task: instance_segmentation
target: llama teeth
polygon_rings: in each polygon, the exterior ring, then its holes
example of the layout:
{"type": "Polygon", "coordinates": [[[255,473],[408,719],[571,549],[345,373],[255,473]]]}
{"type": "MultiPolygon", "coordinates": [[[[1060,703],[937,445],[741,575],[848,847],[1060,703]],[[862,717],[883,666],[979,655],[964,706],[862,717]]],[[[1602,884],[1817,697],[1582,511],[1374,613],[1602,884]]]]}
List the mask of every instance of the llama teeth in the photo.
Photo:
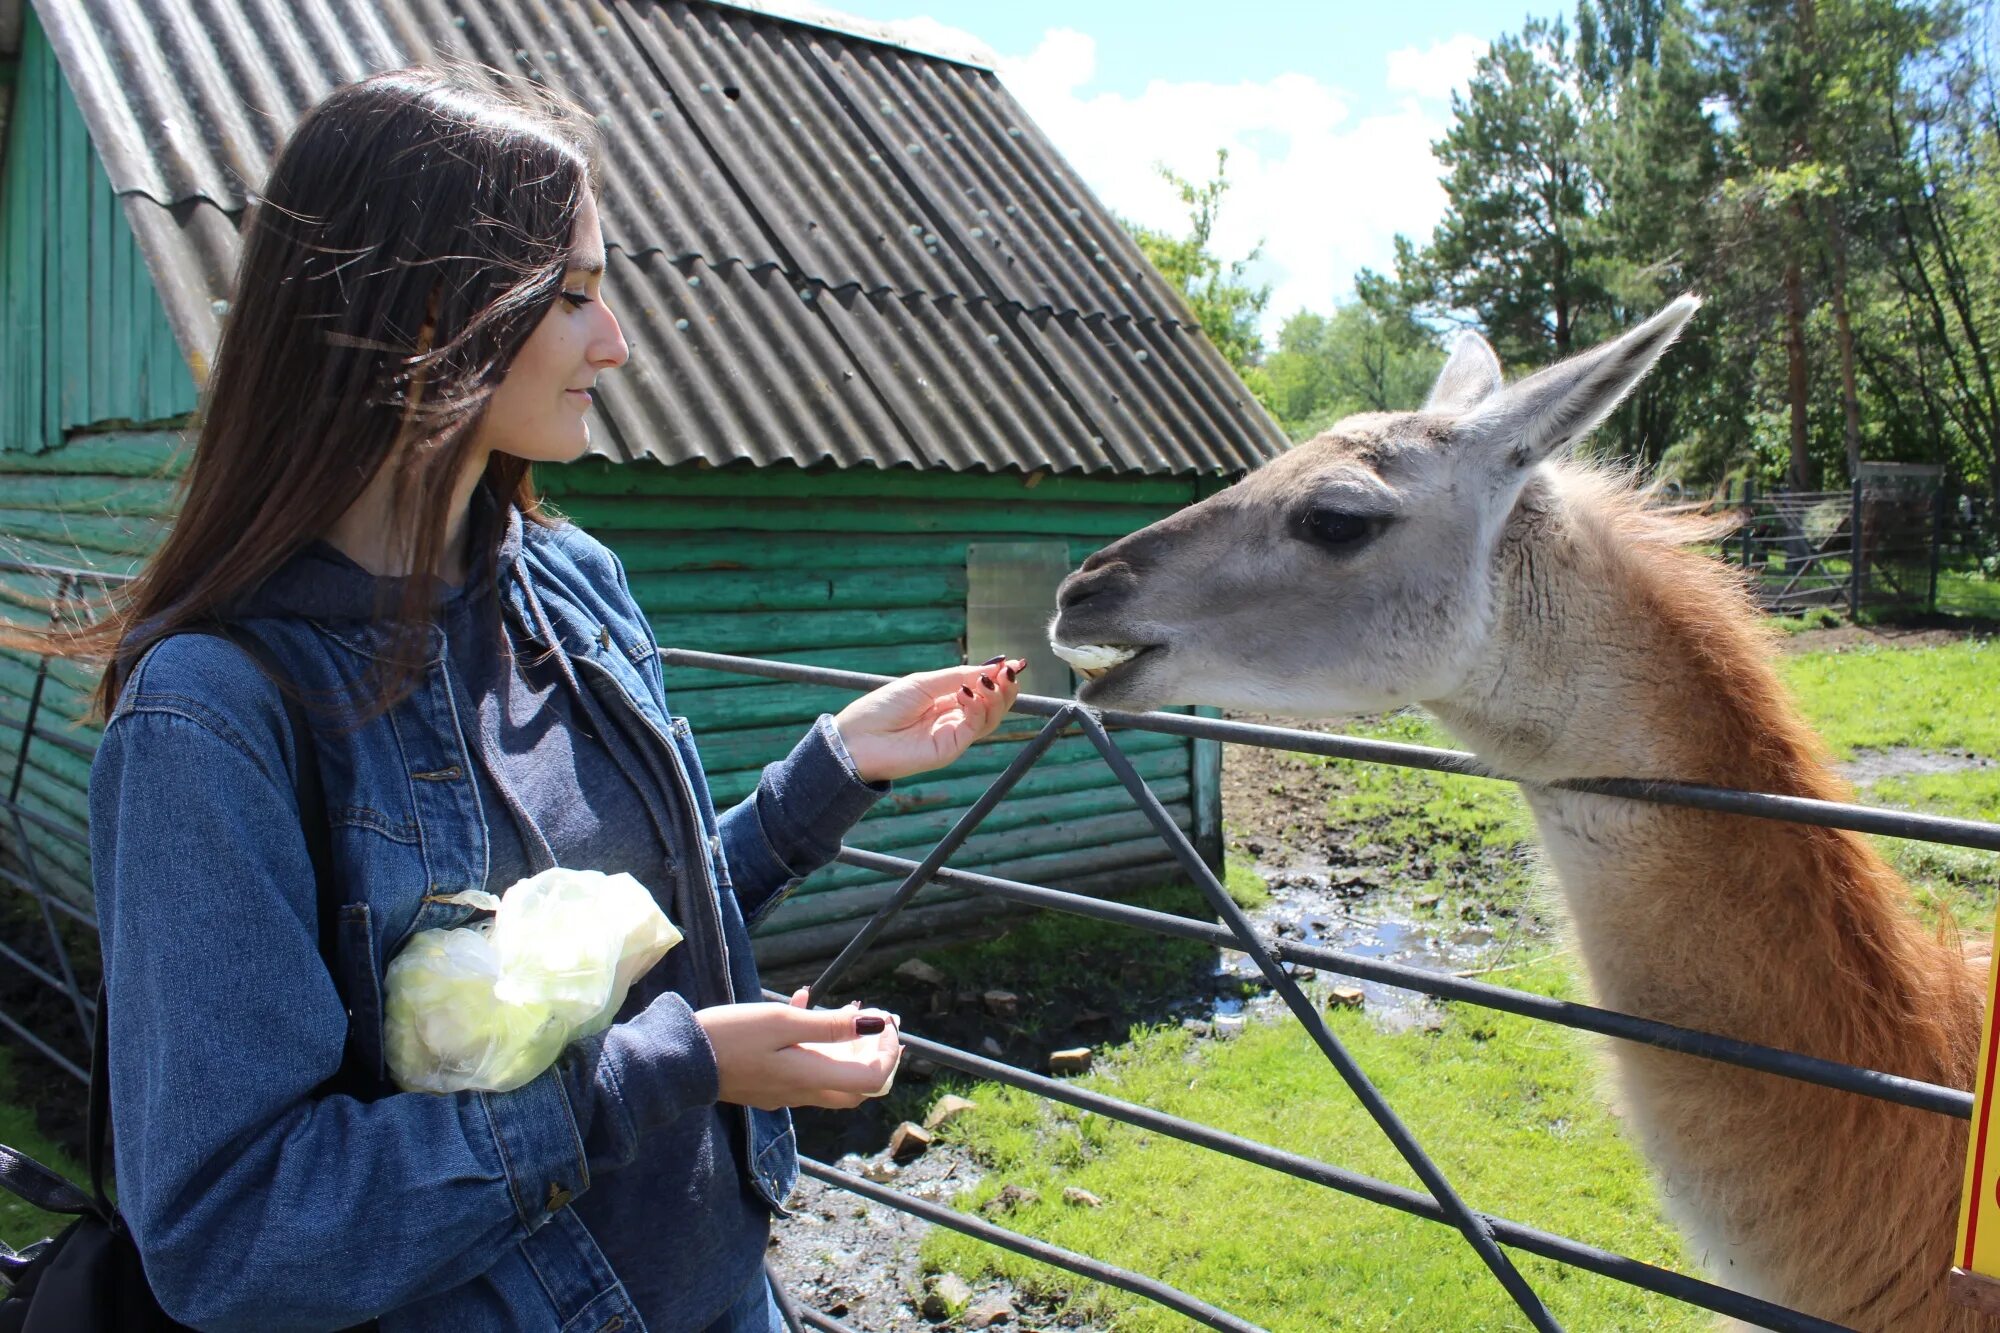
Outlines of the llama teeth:
{"type": "Polygon", "coordinates": [[[1052,643],[1051,647],[1056,654],[1088,679],[1094,679],[1137,655],[1139,649],[1121,645],[1096,644],[1075,646],[1052,643]]]}

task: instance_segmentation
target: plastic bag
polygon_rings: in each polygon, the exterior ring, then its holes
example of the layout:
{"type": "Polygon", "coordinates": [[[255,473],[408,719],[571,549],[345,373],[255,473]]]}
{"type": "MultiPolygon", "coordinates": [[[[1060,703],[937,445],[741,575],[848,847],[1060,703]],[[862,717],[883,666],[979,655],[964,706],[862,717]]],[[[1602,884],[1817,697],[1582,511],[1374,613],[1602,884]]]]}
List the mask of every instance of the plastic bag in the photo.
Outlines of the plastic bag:
{"type": "Polygon", "coordinates": [[[609,1027],[633,983],[683,939],[647,890],[629,875],[555,868],[518,882],[500,896],[473,890],[446,899],[490,910],[493,916],[467,926],[418,932],[391,962],[385,976],[385,1047],[391,1078],[404,1090],[442,1092],[469,1090],[506,1091],[526,1084],[548,1068],[568,1042],[609,1027]]]}

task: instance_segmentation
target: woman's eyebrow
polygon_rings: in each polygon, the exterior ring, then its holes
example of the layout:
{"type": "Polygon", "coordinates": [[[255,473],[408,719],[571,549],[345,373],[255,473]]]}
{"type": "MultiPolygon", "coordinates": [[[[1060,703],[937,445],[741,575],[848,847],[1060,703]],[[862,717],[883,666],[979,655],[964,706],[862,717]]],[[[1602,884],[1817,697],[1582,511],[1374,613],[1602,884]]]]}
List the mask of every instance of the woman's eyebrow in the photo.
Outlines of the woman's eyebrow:
{"type": "Polygon", "coordinates": [[[577,254],[570,257],[566,264],[567,271],[589,275],[601,275],[605,270],[605,262],[603,256],[594,254],[589,255],[577,254]]]}

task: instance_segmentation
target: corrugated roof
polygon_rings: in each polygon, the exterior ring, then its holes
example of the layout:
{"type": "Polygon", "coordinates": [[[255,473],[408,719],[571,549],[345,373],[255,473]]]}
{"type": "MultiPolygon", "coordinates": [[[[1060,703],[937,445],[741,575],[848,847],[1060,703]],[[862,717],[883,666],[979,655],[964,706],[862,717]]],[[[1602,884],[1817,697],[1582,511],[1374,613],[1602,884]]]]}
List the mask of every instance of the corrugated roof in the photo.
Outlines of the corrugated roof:
{"type": "Polygon", "coordinates": [[[635,351],[631,364],[603,381],[597,449],[617,458],[898,465],[1174,473],[1244,470],[1283,447],[1282,437],[1154,270],[985,66],[844,31],[824,10],[778,16],[745,4],[567,0],[228,0],[34,0],[198,377],[204,375],[238,254],[238,225],[272,154],[298,116],[334,86],[375,70],[450,55],[522,73],[562,89],[598,118],[604,154],[603,226],[613,256],[607,282],[635,351]]]}

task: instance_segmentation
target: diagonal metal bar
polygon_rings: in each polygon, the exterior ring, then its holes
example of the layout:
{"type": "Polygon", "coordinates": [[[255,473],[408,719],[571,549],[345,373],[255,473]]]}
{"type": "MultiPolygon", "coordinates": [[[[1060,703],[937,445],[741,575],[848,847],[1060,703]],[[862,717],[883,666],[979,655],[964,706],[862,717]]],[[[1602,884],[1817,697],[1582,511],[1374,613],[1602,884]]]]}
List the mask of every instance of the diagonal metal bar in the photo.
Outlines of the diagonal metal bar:
{"type": "MultiPolygon", "coordinates": [[[[1158,1132],[1430,1221],[1448,1224],[1450,1220],[1431,1196],[1082,1087],[1074,1082],[1051,1078],[912,1034],[907,1029],[898,1034],[904,1046],[923,1057],[983,1079],[1003,1083],[1131,1125],[1158,1132]]],[[[1677,1272],[1490,1214],[1482,1214],[1501,1243],[1783,1333],[1848,1333],[1840,1326],[1677,1272]]],[[[766,991],[766,999],[783,1000],[782,993],[766,991]]]]}
{"type": "MultiPolygon", "coordinates": [[[[1849,1065],[1569,1001],[1565,1001],[1376,958],[1280,939],[1269,945],[1274,958],[1451,1000],[1456,1000],[1596,1034],[1649,1045],[1963,1119],[1970,1119],[1974,1100],[1967,1091],[1891,1073],[1849,1065]]],[[[938,870],[936,881],[1027,905],[1079,915],[1232,949],[1237,938],[1224,927],[1153,910],[968,871],[938,870]]],[[[915,862],[884,853],[843,846],[837,858],[841,863],[895,874],[905,873],[915,862]]]]}
{"type": "MultiPolygon", "coordinates": [[[[18,840],[18,853],[51,948],[60,969],[62,987],[69,997],[85,1041],[93,1040],[95,1026],[60,933],[51,901],[54,896],[43,882],[39,864],[23,816],[32,814],[19,802],[29,750],[37,731],[35,724],[43,702],[50,660],[44,654],[39,660],[5,806],[18,840]]],[[[51,611],[51,624],[59,618],[61,606],[68,596],[73,579],[66,574],[59,580],[51,611]]]]}
{"type": "Polygon", "coordinates": [[[960,818],[881,908],[869,919],[809,988],[809,1003],[819,1004],[853,963],[919,891],[1051,745],[1080,709],[1073,706],[1058,711],[960,818]]]}
{"type": "Polygon", "coordinates": [[[1239,947],[1254,960],[1270,985],[1286,1002],[1374,1120],[1535,1327],[1559,1333],[1560,1325],[1495,1241],[1489,1225],[1466,1204],[1330,1029],[1301,989],[1257,937],[1252,925],[1090,709],[1079,709],[1077,721],[1219,916],[1231,928],[1239,947]]]}
{"type": "Polygon", "coordinates": [[[1210,1327],[1237,1333],[1266,1333],[1262,1328],[1154,1279],[1001,1227],[831,1167],[803,1155],[798,1159],[803,1174],[893,1208],[1108,1285],[1140,1295],[1210,1327]]]}
{"type": "MultiPolygon", "coordinates": [[[[911,1034],[906,1030],[899,1034],[903,1044],[918,1055],[983,1079],[1003,1083],[1143,1129],[1154,1131],[1426,1220],[1450,1224],[1443,1210],[1431,1196],[1174,1116],[911,1034]]],[[[1712,1283],[1500,1217],[1482,1214],[1501,1243],[1781,1333],[1849,1333],[1844,1327],[1712,1283]]],[[[777,992],[767,992],[767,999],[783,1000],[777,992]]]]}

